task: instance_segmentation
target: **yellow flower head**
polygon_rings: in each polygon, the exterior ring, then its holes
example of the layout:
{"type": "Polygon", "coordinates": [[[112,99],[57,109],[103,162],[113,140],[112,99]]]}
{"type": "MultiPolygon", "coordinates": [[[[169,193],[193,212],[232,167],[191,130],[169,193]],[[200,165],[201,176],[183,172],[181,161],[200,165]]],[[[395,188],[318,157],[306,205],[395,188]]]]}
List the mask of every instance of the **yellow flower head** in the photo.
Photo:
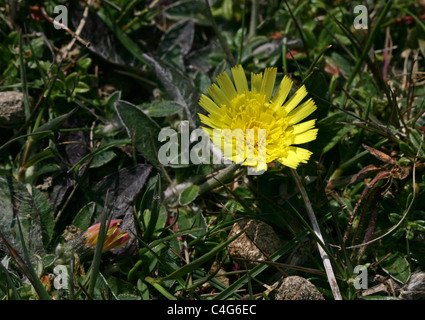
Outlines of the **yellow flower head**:
{"type": "Polygon", "coordinates": [[[276,77],[277,68],[267,68],[263,74],[251,74],[251,88],[249,89],[243,66],[239,65],[232,68],[233,83],[228,74],[224,72],[216,78],[217,84],[213,84],[206,90],[210,97],[202,94],[199,103],[209,114],[207,116],[199,114],[201,121],[210,128],[202,127],[209,135],[213,143],[221,149],[226,158],[246,166],[252,166],[257,171],[267,170],[267,163],[277,160],[284,165],[295,169],[301,163],[306,163],[311,156],[312,152],[296,145],[316,140],[318,129],[314,128],[316,120],[311,120],[299,123],[317,109],[316,105],[311,98],[301,104],[299,103],[307,96],[307,91],[304,85],[296,91],[292,97],[287,100],[288,95],[293,84],[292,80],[285,76],[272,98],[276,77]],[[244,143],[239,145],[238,141],[244,143]]]}

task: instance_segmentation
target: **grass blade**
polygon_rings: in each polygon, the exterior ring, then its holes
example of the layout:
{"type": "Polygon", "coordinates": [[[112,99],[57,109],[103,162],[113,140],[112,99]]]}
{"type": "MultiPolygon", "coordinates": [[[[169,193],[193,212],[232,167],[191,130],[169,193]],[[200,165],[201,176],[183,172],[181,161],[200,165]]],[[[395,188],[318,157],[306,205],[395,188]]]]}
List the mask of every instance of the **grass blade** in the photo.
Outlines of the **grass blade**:
{"type": "Polygon", "coordinates": [[[388,0],[384,8],[381,12],[376,23],[373,28],[370,34],[365,46],[359,59],[357,60],[355,65],[348,79],[346,84],[347,88],[349,87],[354,79],[354,78],[360,69],[370,50],[374,40],[377,34],[377,32],[381,25],[387,13],[391,7],[392,3],[392,1],[388,0]]]}
{"type": "Polygon", "coordinates": [[[157,174],[157,180],[155,186],[152,202],[151,210],[150,211],[151,213],[148,225],[147,226],[144,236],[145,242],[149,243],[152,239],[153,234],[157,223],[160,212],[161,200],[161,178],[159,174],[157,174]]]}
{"type": "Polygon", "coordinates": [[[163,281],[179,278],[191,272],[197,268],[202,264],[207,261],[223,249],[229,244],[242,234],[245,231],[241,231],[241,232],[230,238],[226,241],[220,244],[210,251],[199,258],[184,266],[170,274],[164,278],[160,280],[163,281]]]}

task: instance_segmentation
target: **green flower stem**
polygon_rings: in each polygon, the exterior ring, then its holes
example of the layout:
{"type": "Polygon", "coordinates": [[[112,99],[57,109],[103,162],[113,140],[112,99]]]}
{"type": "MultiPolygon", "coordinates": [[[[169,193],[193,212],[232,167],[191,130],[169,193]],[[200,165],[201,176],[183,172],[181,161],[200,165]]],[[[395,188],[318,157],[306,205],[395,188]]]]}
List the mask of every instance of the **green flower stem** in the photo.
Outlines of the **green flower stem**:
{"type": "Polygon", "coordinates": [[[243,7],[242,21],[241,32],[241,37],[239,49],[239,53],[238,57],[237,64],[240,64],[241,63],[243,47],[244,43],[245,33],[245,21],[246,9],[247,3],[246,5],[246,0],[244,0],[243,7]]]}
{"type": "MultiPolygon", "coordinates": [[[[296,170],[291,168],[291,173],[294,179],[304,201],[307,211],[310,222],[317,237],[323,244],[324,242],[323,237],[318,223],[313,210],[311,203],[309,199],[306,191],[296,170]]],[[[329,257],[319,242],[318,247],[328,279],[332,292],[334,296],[335,300],[342,300],[342,298],[332,267],[329,257]]]]}
{"type": "Polygon", "coordinates": [[[100,225],[98,233],[98,237],[95,249],[93,261],[91,267],[91,274],[89,286],[88,290],[88,294],[92,297],[94,296],[94,293],[96,282],[97,277],[99,273],[100,267],[101,257],[103,249],[103,245],[106,237],[107,230],[109,226],[110,220],[109,222],[107,218],[106,207],[101,214],[100,221],[100,225]]]}
{"type": "Polygon", "coordinates": [[[203,194],[232,180],[235,176],[236,171],[241,167],[239,165],[232,163],[215,175],[199,185],[198,184],[201,177],[197,176],[191,179],[187,182],[182,183],[175,186],[171,186],[166,189],[163,193],[162,199],[166,200],[167,203],[174,203],[178,199],[180,199],[181,194],[188,188],[192,186],[196,186],[197,192],[195,197],[192,201],[198,196],[203,194]]]}
{"type": "Polygon", "coordinates": [[[209,17],[211,21],[212,26],[220,43],[220,44],[228,59],[233,66],[236,65],[236,61],[225,40],[222,36],[220,31],[219,30],[212,13],[210,5],[208,0],[205,0],[206,5],[209,17]]]}
{"type": "Polygon", "coordinates": [[[209,179],[205,182],[199,186],[199,194],[202,194],[219,186],[229,181],[233,178],[235,173],[240,167],[240,166],[241,165],[232,163],[232,164],[228,166],[213,177],[209,179]]]}
{"type": "Polygon", "coordinates": [[[250,20],[249,33],[248,38],[255,36],[258,23],[258,18],[259,0],[253,0],[252,3],[250,20]]]}

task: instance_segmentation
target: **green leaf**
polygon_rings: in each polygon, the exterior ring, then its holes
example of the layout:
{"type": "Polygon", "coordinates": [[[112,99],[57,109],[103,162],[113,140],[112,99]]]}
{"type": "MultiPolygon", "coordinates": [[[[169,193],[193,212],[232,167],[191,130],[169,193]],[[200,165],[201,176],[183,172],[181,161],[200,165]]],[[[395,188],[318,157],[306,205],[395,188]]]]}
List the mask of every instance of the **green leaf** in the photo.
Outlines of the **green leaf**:
{"type": "Polygon", "coordinates": [[[94,220],[94,216],[96,211],[96,204],[95,202],[91,202],[86,205],[78,212],[73,221],[72,224],[73,225],[82,230],[86,230],[89,226],[93,224],[94,220]]]}
{"type": "Polygon", "coordinates": [[[77,62],[77,65],[83,69],[86,70],[90,65],[92,61],[92,59],[88,57],[86,58],[85,58],[77,62]]]}
{"type": "Polygon", "coordinates": [[[183,191],[179,196],[179,201],[180,205],[184,206],[189,204],[195,200],[199,194],[199,187],[196,185],[192,185],[183,190],[183,191]]]}
{"type": "Polygon", "coordinates": [[[123,294],[118,294],[118,300],[141,300],[141,297],[137,295],[125,293],[121,293],[123,294]]]}
{"type": "Polygon", "coordinates": [[[48,201],[44,195],[39,190],[32,186],[31,192],[33,198],[34,212],[31,216],[35,218],[33,219],[38,219],[40,224],[41,234],[44,247],[46,247],[52,239],[53,232],[54,228],[54,224],[53,209],[48,201]]]}
{"type": "MultiPolygon", "coordinates": [[[[65,120],[76,112],[77,108],[74,108],[74,109],[67,113],[52,119],[51,119],[46,123],[42,125],[35,130],[34,130],[33,134],[40,132],[48,131],[52,131],[55,130],[60,127],[65,120]]],[[[40,134],[34,135],[34,139],[41,139],[48,135],[50,133],[42,133],[44,134],[40,134]]]]}
{"type": "Polygon", "coordinates": [[[89,85],[83,82],[79,81],[75,89],[75,93],[85,93],[90,91],[90,89],[89,85]]]}
{"type": "Polygon", "coordinates": [[[90,168],[97,168],[102,166],[113,160],[116,156],[116,153],[112,151],[106,151],[99,153],[94,156],[92,161],[90,164],[90,168]]]}
{"type": "Polygon", "coordinates": [[[52,266],[55,261],[57,257],[55,254],[48,254],[42,257],[43,268],[47,268],[51,266],[52,266]]]}
{"type": "Polygon", "coordinates": [[[150,300],[151,296],[150,298],[149,288],[147,284],[143,281],[140,279],[138,279],[137,284],[137,288],[140,292],[142,296],[143,300],[150,300]]]}
{"type": "Polygon", "coordinates": [[[417,155],[416,154],[415,150],[408,144],[402,141],[400,141],[399,144],[400,150],[404,153],[413,156],[417,155]]]}
{"type": "Polygon", "coordinates": [[[386,259],[380,263],[381,268],[394,279],[402,283],[406,283],[409,278],[411,273],[410,268],[409,262],[407,260],[400,252],[396,252],[386,259]]]}
{"type": "Polygon", "coordinates": [[[157,155],[159,148],[158,137],[160,130],[158,124],[154,121],[139,108],[136,106],[128,102],[120,100],[115,102],[115,108],[122,123],[126,129],[129,136],[134,142],[137,149],[151,164],[159,168],[160,164],[157,155]]]}
{"type": "Polygon", "coordinates": [[[184,70],[184,66],[183,57],[188,54],[192,47],[194,36],[194,22],[191,20],[181,20],[168,29],[162,38],[158,46],[158,56],[164,60],[170,62],[175,66],[180,69],[184,70]],[[174,59],[170,59],[171,56],[174,59]]]}
{"type": "MultiPolygon", "coordinates": [[[[160,208],[159,214],[157,219],[155,227],[153,232],[160,230],[165,226],[167,215],[165,207],[161,205],[160,208]]],[[[143,213],[143,221],[145,226],[148,226],[150,222],[152,217],[152,213],[151,210],[147,209],[145,209],[143,213]]]]}
{"type": "Polygon", "coordinates": [[[415,154],[419,149],[420,147],[420,151],[419,152],[421,156],[425,156],[425,142],[423,143],[422,144],[422,148],[421,145],[422,138],[421,136],[417,129],[414,129],[410,131],[410,135],[409,135],[411,143],[412,143],[415,150],[415,154]]]}
{"type": "Polygon", "coordinates": [[[110,15],[104,10],[98,11],[98,15],[108,27],[114,34],[115,36],[126,49],[137,59],[143,63],[146,63],[142,57],[142,53],[143,53],[142,49],[138,46],[136,42],[135,42],[123,32],[121,28],[116,25],[114,20],[110,18],[110,15]]]}
{"type": "Polygon", "coordinates": [[[18,214],[26,247],[32,252],[41,255],[45,252],[45,248],[51,239],[54,225],[53,210],[51,206],[43,194],[32,186],[31,190],[31,194],[24,185],[11,177],[7,176],[5,177],[0,177],[0,230],[10,244],[18,253],[23,254],[23,247],[18,236],[19,232],[16,220],[16,214],[18,214]],[[19,204],[15,201],[19,201],[19,204]]]}
{"type": "Polygon", "coordinates": [[[50,149],[46,149],[36,155],[27,161],[24,165],[25,168],[28,168],[35,165],[40,162],[44,160],[55,156],[52,150],[50,149]]]}
{"type": "Polygon", "coordinates": [[[161,201],[161,181],[160,176],[161,175],[157,174],[154,192],[153,195],[151,207],[150,212],[150,217],[149,222],[147,225],[146,230],[144,236],[145,241],[148,243],[150,242],[157,225],[158,219],[160,215],[161,201]]]}
{"type": "Polygon", "coordinates": [[[38,168],[32,175],[33,178],[35,179],[40,176],[53,173],[58,172],[62,169],[61,168],[58,164],[54,163],[48,163],[38,168]]]}
{"type": "Polygon", "coordinates": [[[164,13],[168,18],[177,20],[188,19],[192,19],[198,23],[206,25],[210,25],[210,20],[207,14],[207,9],[205,4],[203,1],[193,0],[185,0],[179,1],[174,3],[165,9],[164,13]]]}
{"type": "Polygon", "coordinates": [[[74,72],[70,74],[65,78],[65,87],[67,91],[71,94],[73,93],[77,86],[79,81],[79,74],[76,72],[74,72]]]}
{"type": "Polygon", "coordinates": [[[148,115],[152,117],[164,117],[175,114],[182,110],[183,106],[180,104],[176,102],[172,101],[162,101],[164,102],[152,103],[151,106],[148,111],[148,115]]]}
{"type": "Polygon", "coordinates": [[[400,214],[394,213],[390,213],[388,216],[388,218],[393,225],[395,225],[400,221],[402,216],[400,214]]]}
{"type": "Polygon", "coordinates": [[[97,277],[96,278],[96,282],[95,289],[93,293],[93,295],[96,300],[100,300],[104,299],[104,296],[106,296],[108,301],[109,300],[118,300],[118,298],[114,292],[113,291],[107,280],[101,272],[99,272],[97,277]]]}
{"type": "Polygon", "coordinates": [[[304,81],[310,97],[314,100],[318,108],[309,118],[316,118],[321,119],[327,116],[330,108],[330,104],[324,101],[328,101],[329,93],[329,83],[323,71],[319,71],[314,67],[313,70],[307,77],[304,81]]]}
{"type": "MultiPolygon", "coordinates": [[[[1,262],[0,264],[0,279],[4,281],[2,282],[7,282],[7,285],[11,291],[12,291],[14,300],[21,300],[21,298],[18,292],[18,290],[12,280],[13,273],[6,269],[6,268],[1,262]],[[6,281],[3,280],[5,279],[1,279],[1,275],[4,274],[6,281]]],[[[5,292],[7,291],[7,287],[5,287],[1,289],[5,292]]]]}
{"type": "Polygon", "coordinates": [[[317,122],[317,126],[319,130],[318,137],[320,138],[311,144],[312,151],[323,152],[323,154],[329,151],[334,148],[343,137],[351,130],[352,130],[351,126],[344,125],[336,122],[341,122],[347,120],[347,116],[342,112],[336,112],[317,122]]]}
{"type": "Polygon", "coordinates": [[[401,238],[404,234],[405,232],[404,228],[400,228],[398,229],[394,232],[393,233],[391,236],[392,238],[397,240],[401,238]]]}
{"type": "Polygon", "coordinates": [[[40,298],[47,300],[51,298],[42,284],[36,272],[32,263],[35,255],[42,256],[45,254],[47,245],[51,238],[53,230],[53,211],[48,201],[39,191],[34,188],[29,192],[26,186],[10,177],[0,177],[0,234],[2,238],[2,242],[8,249],[10,253],[15,252],[12,256],[17,261],[40,298]]]}
{"type": "Polygon", "coordinates": [[[202,108],[198,105],[199,99],[199,95],[198,91],[190,79],[181,71],[172,65],[158,58],[154,58],[145,54],[143,56],[155,70],[158,79],[164,88],[170,99],[178,103],[183,106],[186,113],[186,118],[181,120],[188,120],[191,127],[197,127],[201,124],[197,114],[202,112],[202,108]]]}
{"type": "Polygon", "coordinates": [[[176,300],[178,299],[171,294],[156,280],[150,277],[145,277],[144,280],[155,288],[160,293],[166,298],[170,300],[176,300]]]}
{"type": "Polygon", "coordinates": [[[204,219],[200,210],[192,210],[184,208],[178,208],[178,225],[179,229],[186,230],[184,229],[190,230],[190,234],[196,237],[202,237],[205,233],[206,226],[204,219]]]}

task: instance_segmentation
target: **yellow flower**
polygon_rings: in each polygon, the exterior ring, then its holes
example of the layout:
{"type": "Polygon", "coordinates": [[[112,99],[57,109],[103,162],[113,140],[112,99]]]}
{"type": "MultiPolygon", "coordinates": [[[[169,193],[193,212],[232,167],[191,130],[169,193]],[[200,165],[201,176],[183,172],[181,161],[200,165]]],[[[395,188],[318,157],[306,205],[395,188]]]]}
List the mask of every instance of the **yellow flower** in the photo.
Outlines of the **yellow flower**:
{"type": "MultiPolygon", "coordinates": [[[[121,224],[121,219],[117,219],[115,220],[111,220],[109,226],[104,242],[103,247],[103,252],[113,249],[121,248],[123,246],[129,241],[129,235],[126,231],[122,231],[117,227],[121,224]]],[[[97,223],[86,230],[83,235],[85,239],[86,246],[93,250],[95,250],[98,238],[100,226],[100,223],[97,223]]]]}
{"type": "Polygon", "coordinates": [[[288,95],[293,84],[292,80],[285,76],[272,98],[276,77],[277,68],[267,68],[263,74],[251,74],[251,84],[250,89],[242,66],[238,65],[231,69],[233,82],[225,71],[216,78],[217,84],[212,84],[207,90],[209,97],[202,94],[199,103],[209,114],[205,115],[199,114],[201,122],[211,128],[202,127],[210,137],[213,143],[222,150],[225,158],[246,166],[252,166],[257,172],[267,170],[267,164],[275,160],[290,168],[297,168],[300,163],[306,163],[313,152],[295,145],[309,142],[317,138],[318,129],[314,128],[316,119],[299,123],[317,109],[316,105],[311,98],[300,104],[307,94],[305,86],[300,87],[291,98],[287,100],[288,95]],[[241,148],[237,141],[244,142],[241,148]]]}

